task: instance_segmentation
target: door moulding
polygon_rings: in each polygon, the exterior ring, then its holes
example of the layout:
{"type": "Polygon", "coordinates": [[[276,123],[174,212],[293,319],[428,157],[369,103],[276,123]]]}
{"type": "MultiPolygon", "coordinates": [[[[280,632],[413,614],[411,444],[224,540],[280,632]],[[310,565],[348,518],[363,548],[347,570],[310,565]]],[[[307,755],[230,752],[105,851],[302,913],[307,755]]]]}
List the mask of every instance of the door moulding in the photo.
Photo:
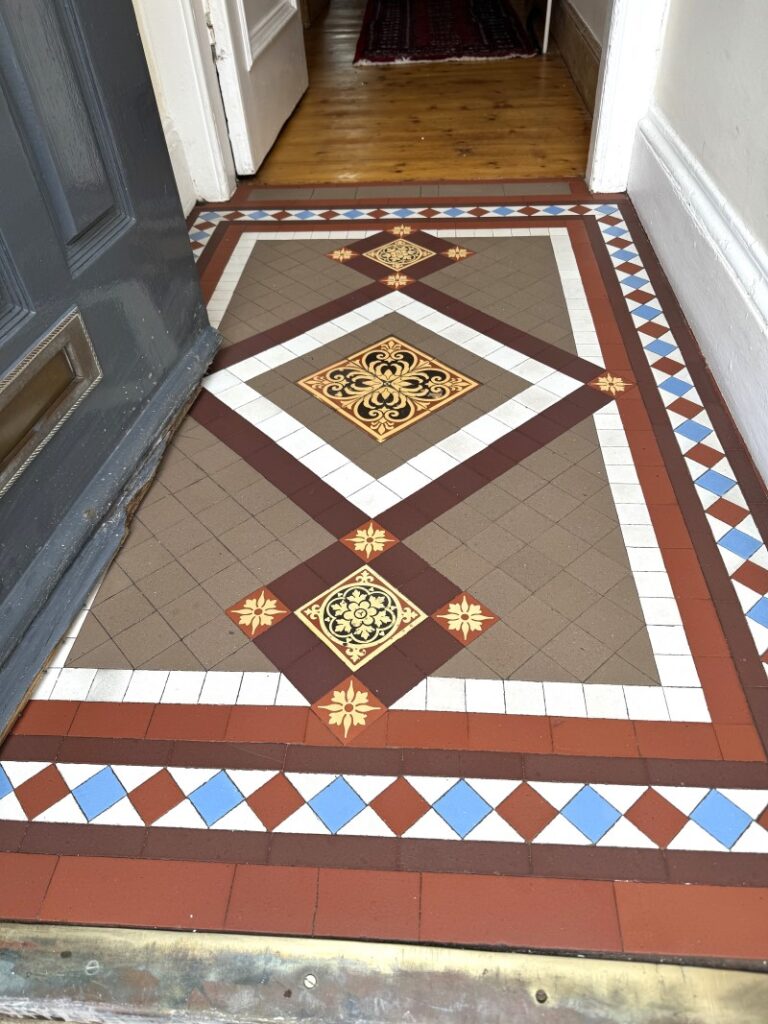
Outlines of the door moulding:
{"type": "Polygon", "coordinates": [[[634,142],[639,122],[649,108],[652,99],[669,0],[614,0],[602,55],[586,178],[590,191],[609,193],[626,191],[634,142]]]}

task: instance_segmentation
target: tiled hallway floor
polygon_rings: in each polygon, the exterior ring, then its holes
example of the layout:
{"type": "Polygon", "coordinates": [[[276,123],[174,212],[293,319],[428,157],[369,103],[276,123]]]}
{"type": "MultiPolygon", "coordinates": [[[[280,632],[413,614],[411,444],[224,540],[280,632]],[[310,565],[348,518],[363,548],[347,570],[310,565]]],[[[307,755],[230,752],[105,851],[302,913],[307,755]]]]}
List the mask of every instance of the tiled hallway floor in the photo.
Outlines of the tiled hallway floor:
{"type": "Polygon", "coordinates": [[[629,204],[618,197],[590,197],[574,182],[545,183],[516,197],[514,185],[381,189],[274,192],[195,214],[190,227],[209,311],[225,342],[138,512],[127,540],[0,753],[0,916],[10,918],[741,959],[768,956],[768,560],[765,543],[768,503],[629,204]]]}

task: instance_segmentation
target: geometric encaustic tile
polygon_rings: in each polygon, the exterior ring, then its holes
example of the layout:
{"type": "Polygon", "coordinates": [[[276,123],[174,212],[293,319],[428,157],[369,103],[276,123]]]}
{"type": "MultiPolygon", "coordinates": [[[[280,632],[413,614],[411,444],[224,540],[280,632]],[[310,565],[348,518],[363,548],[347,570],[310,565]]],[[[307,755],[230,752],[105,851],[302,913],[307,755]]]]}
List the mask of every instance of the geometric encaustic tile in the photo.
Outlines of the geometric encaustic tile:
{"type": "Polygon", "coordinates": [[[380,443],[477,387],[478,382],[452,369],[433,357],[395,337],[389,337],[296,382],[300,387],[349,420],[380,443]]]}
{"type": "Polygon", "coordinates": [[[376,262],[392,271],[399,272],[414,265],[434,256],[433,252],[410,240],[400,237],[386,243],[374,249],[364,253],[365,257],[376,262]]]}
{"type": "Polygon", "coordinates": [[[634,379],[633,381],[625,371],[621,376],[606,371],[587,383],[589,386],[602,393],[610,395],[614,397],[625,392],[635,384],[634,379]]]}
{"type": "Polygon", "coordinates": [[[468,593],[462,592],[445,605],[432,614],[432,618],[463,645],[467,645],[499,621],[497,616],[468,593]]]}
{"type": "Polygon", "coordinates": [[[370,520],[341,539],[341,543],[366,562],[370,562],[385,551],[390,549],[394,545],[398,543],[398,539],[374,520],[370,520]]]}
{"type": "Polygon", "coordinates": [[[354,676],[351,676],[313,703],[311,709],[318,718],[342,744],[350,742],[387,709],[378,703],[354,676]]]}
{"type": "Polygon", "coordinates": [[[310,601],[295,613],[310,630],[351,669],[364,665],[426,619],[426,614],[403,595],[391,584],[368,568],[355,571],[310,601]]]}
{"type": "Polygon", "coordinates": [[[245,635],[252,639],[260,635],[283,616],[289,613],[289,609],[273,594],[267,588],[260,588],[242,599],[225,611],[227,615],[242,631],[245,635]]]}

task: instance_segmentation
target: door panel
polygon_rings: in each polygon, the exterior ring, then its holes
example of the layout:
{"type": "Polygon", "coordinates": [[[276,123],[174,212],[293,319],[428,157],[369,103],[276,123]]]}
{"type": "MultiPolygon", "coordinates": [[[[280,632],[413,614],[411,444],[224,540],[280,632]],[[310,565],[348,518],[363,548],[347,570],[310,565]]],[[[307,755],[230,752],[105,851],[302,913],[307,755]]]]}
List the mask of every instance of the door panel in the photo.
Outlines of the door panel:
{"type": "Polygon", "coordinates": [[[130,0],[0,0],[0,291],[0,424],[6,461],[14,456],[8,438],[26,445],[22,467],[9,487],[0,452],[0,479],[7,488],[0,500],[0,729],[42,661],[52,638],[25,640],[40,613],[65,627],[74,610],[61,603],[78,555],[109,522],[102,562],[119,542],[128,480],[149,457],[158,459],[163,427],[197,382],[217,341],[207,320],[130,0]]]}
{"type": "Polygon", "coordinates": [[[210,0],[210,17],[214,36],[217,65],[237,174],[253,174],[263,161],[283,126],[307,88],[308,79],[301,18],[296,0],[210,0]]]}

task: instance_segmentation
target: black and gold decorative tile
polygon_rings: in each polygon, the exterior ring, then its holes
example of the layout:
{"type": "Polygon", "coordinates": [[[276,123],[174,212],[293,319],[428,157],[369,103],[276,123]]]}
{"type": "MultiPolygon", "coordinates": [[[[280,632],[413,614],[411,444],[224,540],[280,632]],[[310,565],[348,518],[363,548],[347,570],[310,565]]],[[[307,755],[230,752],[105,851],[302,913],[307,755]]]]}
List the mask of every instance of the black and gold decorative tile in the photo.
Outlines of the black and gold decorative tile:
{"type": "Polygon", "coordinates": [[[382,442],[477,387],[478,382],[396,337],[389,337],[298,381],[298,385],[348,419],[378,441],[382,442]]]}
{"type": "Polygon", "coordinates": [[[434,256],[434,252],[418,244],[410,239],[399,237],[365,253],[366,258],[370,259],[392,271],[400,272],[434,256]]]}
{"type": "Polygon", "coordinates": [[[351,669],[359,668],[381,653],[427,618],[426,614],[385,579],[367,567],[356,571],[310,601],[295,613],[310,630],[351,669]]]}

